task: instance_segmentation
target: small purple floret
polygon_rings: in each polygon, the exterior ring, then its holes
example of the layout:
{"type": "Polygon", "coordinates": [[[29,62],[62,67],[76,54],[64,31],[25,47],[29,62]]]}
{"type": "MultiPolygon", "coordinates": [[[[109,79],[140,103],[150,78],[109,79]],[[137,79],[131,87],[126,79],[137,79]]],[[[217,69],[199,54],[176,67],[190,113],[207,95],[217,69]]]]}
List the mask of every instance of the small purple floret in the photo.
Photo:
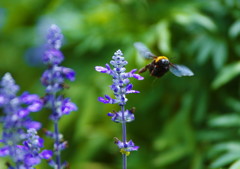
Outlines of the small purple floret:
{"type": "MultiPolygon", "coordinates": [[[[122,113],[120,110],[119,112],[115,112],[111,113],[111,112],[107,114],[109,116],[113,118],[111,120],[117,123],[123,123],[122,113]]],[[[124,113],[124,122],[132,122],[135,118],[133,112],[129,110],[126,110],[124,113]]]]}
{"type": "Polygon", "coordinates": [[[132,151],[137,151],[139,148],[139,146],[135,146],[134,142],[131,140],[125,143],[120,141],[120,140],[117,139],[115,142],[120,149],[124,149],[124,150],[129,152],[132,151]]]}

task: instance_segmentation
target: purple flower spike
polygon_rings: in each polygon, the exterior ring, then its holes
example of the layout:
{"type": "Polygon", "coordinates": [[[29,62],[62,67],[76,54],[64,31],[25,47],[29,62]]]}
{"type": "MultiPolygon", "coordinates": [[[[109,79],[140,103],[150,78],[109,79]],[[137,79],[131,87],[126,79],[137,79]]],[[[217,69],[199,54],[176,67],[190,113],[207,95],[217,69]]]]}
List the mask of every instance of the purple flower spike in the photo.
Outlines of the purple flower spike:
{"type": "Polygon", "coordinates": [[[115,97],[114,99],[107,95],[104,96],[106,97],[99,97],[98,100],[99,101],[105,104],[117,104],[121,107],[121,111],[116,112],[116,111],[111,112],[106,115],[110,116],[112,121],[117,123],[121,123],[122,125],[122,136],[123,140],[122,142],[117,139],[116,143],[120,149],[120,152],[124,155],[122,156],[123,164],[123,168],[127,168],[127,157],[130,153],[132,151],[136,151],[139,147],[134,145],[134,143],[130,140],[128,143],[126,137],[127,133],[126,124],[128,122],[132,122],[135,118],[134,113],[133,115],[133,110],[125,110],[125,105],[127,101],[126,95],[132,93],[139,93],[139,91],[133,90],[132,91],[133,86],[130,82],[129,78],[132,77],[137,79],[138,80],[143,80],[143,77],[134,73],[138,70],[134,69],[130,72],[126,72],[126,68],[125,67],[128,63],[123,56],[123,54],[120,49],[114,53],[114,56],[112,56],[112,60],[110,62],[113,68],[112,68],[107,64],[106,63],[106,67],[98,66],[95,67],[95,70],[101,73],[105,73],[111,75],[113,80],[112,79],[113,83],[114,84],[110,85],[110,88],[113,92],[115,97]]]}
{"type": "MultiPolygon", "coordinates": [[[[0,83],[0,94],[1,98],[0,109],[2,107],[3,117],[1,117],[1,121],[3,129],[2,136],[2,142],[5,146],[0,149],[0,156],[9,156],[13,161],[13,165],[18,165],[16,168],[32,168],[32,166],[37,164],[40,162],[37,156],[37,149],[32,150],[33,146],[30,146],[27,141],[28,137],[28,134],[26,134],[26,130],[30,128],[35,131],[41,128],[41,123],[32,121],[29,115],[30,113],[38,111],[42,108],[42,101],[37,95],[33,94],[29,94],[28,92],[24,92],[20,97],[16,95],[19,88],[10,74],[6,73],[3,77],[0,83]]],[[[34,143],[38,143],[38,148],[42,147],[41,140],[40,138],[38,142],[34,141],[34,143]]],[[[15,168],[15,166],[12,166],[8,168],[15,168]]]]}
{"type": "Polygon", "coordinates": [[[112,56],[112,61],[110,61],[110,63],[113,67],[113,69],[107,64],[106,63],[106,67],[97,66],[96,65],[95,70],[102,73],[106,73],[111,75],[113,79],[113,83],[110,87],[113,91],[116,98],[116,99],[107,98],[105,99],[101,97],[98,99],[100,102],[114,104],[114,103],[118,103],[120,105],[125,105],[127,101],[125,95],[131,93],[140,93],[137,91],[133,90],[132,91],[130,85],[131,87],[130,80],[127,78],[133,77],[139,80],[143,80],[143,77],[134,73],[138,70],[137,69],[133,69],[131,72],[125,73],[125,66],[127,63],[128,62],[124,60],[123,53],[119,50],[115,52],[113,58],[112,56]]]}
{"type": "Polygon", "coordinates": [[[58,65],[64,60],[64,56],[60,50],[59,50],[61,46],[63,37],[60,28],[55,25],[52,25],[49,30],[49,32],[47,36],[47,40],[46,49],[45,53],[43,57],[43,61],[47,66],[48,64],[48,69],[44,72],[41,78],[41,81],[44,86],[46,86],[46,93],[50,94],[54,94],[60,91],[64,88],[64,80],[67,79],[71,81],[75,81],[75,72],[71,69],[66,67],[60,66],[58,65]]]}
{"type": "MultiPolygon", "coordinates": [[[[59,133],[59,121],[63,115],[67,115],[71,112],[77,110],[77,106],[72,102],[71,102],[69,98],[66,98],[59,92],[66,88],[70,87],[64,83],[66,79],[71,81],[75,81],[75,72],[73,69],[65,67],[58,65],[64,60],[64,56],[60,50],[60,48],[62,45],[63,36],[60,28],[56,25],[51,25],[47,37],[46,45],[46,49],[45,53],[43,57],[43,61],[48,67],[46,71],[42,74],[41,80],[42,84],[46,87],[45,92],[46,90],[46,95],[44,96],[43,101],[46,107],[50,108],[52,112],[50,118],[54,124],[54,132],[48,131],[45,134],[54,140],[54,147],[55,145],[54,152],[55,160],[50,159],[48,164],[54,168],[63,168],[64,163],[61,162],[61,152],[63,149],[63,138],[61,133],[59,133]]],[[[42,158],[48,159],[53,155],[48,152],[49,151],[45,151],[41,153],[42,158]]]]}

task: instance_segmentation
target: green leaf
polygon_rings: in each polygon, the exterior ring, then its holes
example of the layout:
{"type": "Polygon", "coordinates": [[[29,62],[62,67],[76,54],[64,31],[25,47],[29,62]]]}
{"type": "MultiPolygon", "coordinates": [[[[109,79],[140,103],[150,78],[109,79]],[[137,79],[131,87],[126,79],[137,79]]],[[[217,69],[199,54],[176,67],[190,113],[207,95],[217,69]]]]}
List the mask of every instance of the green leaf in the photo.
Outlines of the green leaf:
{"type": "Polygon", "coordinates": [[[170,45],[171,35],[169,28],[169,23],[166,21],[161,21],[157,26],[156,30],[157,28],[158,40],[158,46],[161,51],[165,54],[168,54],[169,53],[171,49],[170,45]]]}
{"type": "Polygon", "coordinates": [[[229,36],[232,38],[236,38],[239,34],[240,36],[240,20],[237,21],[233,24],[231,26],[229,30],[229,36]]]}
{"type": "Polygon", "coordinates": [[[236,153],[240,151],[240,143],[238,142],[224,142],[222,143],[217,144],[213,146],[212,146],[208,152],[208,157],[213,157],[217,156],[222,153],[225,152],[229,152],[236,153]]]}
{"type": "Polygon", "coordinates": [[[200,64],[204,64],[206,62],[210,55],[212,51],[214,44],[211,39],[210,39],[206,37],[202,38],[202,41],[199,47],[199,51],[197,57],[197,62],[200,64]]]}
{"type": "Polygon", "coordinates": [[[192,19],[197,23],[207,29],[207,30],[214,31],[216,30],[216,26],[214,22],[208,17],[201,14],[194,14],[193,16],[192,14],[192,19]]]}
{"type": "Polygon", "coordinates": [[[214,80],[212,84],[212,88],[215,89],[216,89],[222,86],[230,81],[237,76],[240,75],[240,63],[238,60],[238,62],[231,64],[222,69],[220,72],[214,80]]]}
{"type": "Polygon", "coordinates": [[[239,98],[227,97],[225,102],[227,106],[231,108],[232,110],[236,112],[240,112],[240,102],[239,98]]]}
{"type": "Polygon", "coordinates": [[[240,125],[240,116],[236,114],[226,114],[228,115],[223,115],[212,119],[209,121],[209,125],[213,127],[239,127],[240,125]]]}
{"type": "Polygon", "coordinates": [[[240,169],[240,160],[237,161],[231,165],[229,169],[240,169]]]}
{"type": "Polygon", "coordinates": [[[227,49],[226,45],[227,46],[225,42],[223,41],[221,42],[219,42],[214,49],[213,56],[213,63],[216,69],[220,69],[224,64],[226,60],[227,56],[227,49]]]}
{"type": "Polygon", "coordinates": [[[189,153],[188,147],[186,146],[185,146],[180,145],[176,146],[170,150],[167,151],[162,153],[157,157],[153,160],[154,165],[158,167],[168,165],[178,160],[179,160],[184,157],[189,153]]]}
{"type": "Polygon", "coordinates": [[[240,153],[238,152],[239,153],[234,153],[230,152],[230,153],[225,154],[221,156],[214,161],[212,161],[214,162],[210,164],[210,168],[218,168],[231,163],[234,161],[239,159],[240,157],[240,153]]]}

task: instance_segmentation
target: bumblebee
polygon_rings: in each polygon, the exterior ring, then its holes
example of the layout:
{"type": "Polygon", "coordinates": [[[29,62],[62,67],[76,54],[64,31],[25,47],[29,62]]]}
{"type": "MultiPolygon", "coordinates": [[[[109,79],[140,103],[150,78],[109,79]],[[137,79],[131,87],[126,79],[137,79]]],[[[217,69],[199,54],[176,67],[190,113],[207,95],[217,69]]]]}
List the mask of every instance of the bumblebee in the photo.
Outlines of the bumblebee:
{"type": "Polygon", "coordinates": [[[153,61],[149,64],[139,70],[139,73],[142,73],[148,70],[149,70],[151,76],[154,76],[158,78],[162,77],[164,74],[170,70],[170,72],[176,76],[180,77],[185,76],[193,76],[194,74],[189,68],[183,65],[172,64],[166,56],[157,56],[152,53],[144,44],[140,42],[135,42],[137,43],[134,43],[135,48],[137,49],[140,55],[147,59],[153,59],[153,61]]]}

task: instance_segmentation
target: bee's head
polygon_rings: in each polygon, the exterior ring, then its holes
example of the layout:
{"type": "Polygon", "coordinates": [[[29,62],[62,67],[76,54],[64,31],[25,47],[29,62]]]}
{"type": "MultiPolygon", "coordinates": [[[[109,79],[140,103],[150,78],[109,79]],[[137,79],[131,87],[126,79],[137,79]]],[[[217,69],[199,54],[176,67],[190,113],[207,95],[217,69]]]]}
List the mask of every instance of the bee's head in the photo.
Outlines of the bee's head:
{"type": "Polygon", "coordinates": [[[163,56],[159,56],[155,59],[155,63],[156,63],[160,66],[166,66],[170,64],[170,63],[167,57],[163,56]]]}
{"type": "Polygon", "coordinates": [[[169,65],[169,60],[167,59],[161,59],[160,61],[161,63],[159,64],[168,65],[169,65]]]}

